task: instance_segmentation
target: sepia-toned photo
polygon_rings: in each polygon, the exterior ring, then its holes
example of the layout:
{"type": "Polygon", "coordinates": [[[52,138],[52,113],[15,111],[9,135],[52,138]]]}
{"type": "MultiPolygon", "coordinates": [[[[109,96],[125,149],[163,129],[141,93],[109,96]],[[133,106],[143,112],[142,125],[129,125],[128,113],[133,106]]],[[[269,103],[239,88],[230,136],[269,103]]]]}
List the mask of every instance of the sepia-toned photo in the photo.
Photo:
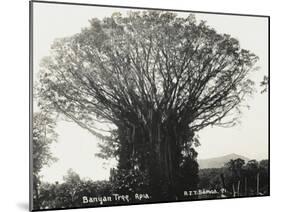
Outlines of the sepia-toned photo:
{"type": "Polygon", "coordinates": [[[64,209],[202,200],[269,196],[269,20],[269,16],[214,13],[172,10],[62,3],[39,2],[33,1],[30,5],[31,22],[30,29],[30,84],[31,88],[30,141],[30,210],[64,209]]]}

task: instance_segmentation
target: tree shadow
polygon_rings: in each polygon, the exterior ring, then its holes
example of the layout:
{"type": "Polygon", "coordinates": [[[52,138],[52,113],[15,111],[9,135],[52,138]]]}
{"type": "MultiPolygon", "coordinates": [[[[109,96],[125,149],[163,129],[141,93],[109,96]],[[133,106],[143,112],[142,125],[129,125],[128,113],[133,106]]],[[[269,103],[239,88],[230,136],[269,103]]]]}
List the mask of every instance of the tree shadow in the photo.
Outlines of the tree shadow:
{"type": "Polygon", "coordinates": [[[19,202],[21,203],[17,203],[17,207],[25,211],[29,211],[29,204],[25,202],[19,202]]]}

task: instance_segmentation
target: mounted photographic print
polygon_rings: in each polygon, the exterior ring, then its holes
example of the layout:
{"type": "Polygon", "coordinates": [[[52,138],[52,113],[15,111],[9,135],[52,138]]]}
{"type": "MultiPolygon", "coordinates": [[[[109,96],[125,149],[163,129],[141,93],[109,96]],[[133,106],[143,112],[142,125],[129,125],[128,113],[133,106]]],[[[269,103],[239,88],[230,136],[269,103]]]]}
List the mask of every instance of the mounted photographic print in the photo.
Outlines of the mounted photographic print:
{"type": "Polygon", "coordinates": [[[251,15],[131,7],[36,1],[30,1],[30,211],[43,210],[80,208],[174,202],[248,197],[269,196],[269,16],[251,15]]]}

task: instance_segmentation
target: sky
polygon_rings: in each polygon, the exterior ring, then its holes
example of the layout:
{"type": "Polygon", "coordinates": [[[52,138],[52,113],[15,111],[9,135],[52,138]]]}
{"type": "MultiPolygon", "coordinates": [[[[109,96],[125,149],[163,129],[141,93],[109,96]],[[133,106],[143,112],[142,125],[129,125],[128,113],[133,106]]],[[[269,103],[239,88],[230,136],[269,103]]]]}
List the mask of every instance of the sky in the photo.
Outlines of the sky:
{"type": "MultiPolygon", "coordinates": [[[[243,114],[239,125],[231,128],[211,127],[207,127],[198,133],[201,146],[197,148],[199,159],[215,157],[233,153],[239,154],[249,158],[259,160],[268,158],[268,116],[267,93],[260,94],[259,83],[267,73],[268,61],[267,49],[268,49],[267,19],[258,17],[235,16],[223,15],[195,13],[197,20],[206,20],[208,25],[214,28],[220,33],[227,33],[238,39],[241,47],[250,50],[261,58],[256,65],[259,66],[259,70],[252,74],[252,79],[257,83],[257,93],[246,102],[250,105],[250,109],[243,109],[243,114]]],[[[62,181],[62,177],[66,174],[67,170],[71,168],[83,178],[89,178],[95,180],[103,180],[108,179],[110,167],[114,167],[116,163],[114,160],[106,161],[94,156],[100,151],[97,147],[98,140],[86,130],[81,128],[74,123],[63,121],[58,121],[56,131],[59,135],[58,142],[51,145],[51,151],[59,160],[48,167],[44,167],[41,172],[43,180],[51,182],[62,181]]],[[[124,14],[130,9],[111,8],[83,6],[64,5],[56,4],[34,3],[33,54],[34,80],[38,75],[40,60],[45,56],[49,56],[51,43],[57,38],[69,36],[80,32],[82,28],[89,26],[88,20],[92,18],[102,18],[110,15],[114,12],[120,12],[124,14]]],[[[181,12],[177,15],[184,17],[189,15],[189,13],[181,12]]],[[[37,110],[36,104],[33,110],[37,110]]]]}

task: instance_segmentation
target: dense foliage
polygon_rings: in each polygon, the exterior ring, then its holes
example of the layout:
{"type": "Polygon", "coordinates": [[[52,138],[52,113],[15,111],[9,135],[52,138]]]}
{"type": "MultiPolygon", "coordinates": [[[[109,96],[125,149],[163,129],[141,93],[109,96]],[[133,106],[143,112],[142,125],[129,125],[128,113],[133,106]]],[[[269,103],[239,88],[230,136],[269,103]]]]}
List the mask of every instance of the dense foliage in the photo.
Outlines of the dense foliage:
{"type": "MultiPolygon", "coordinates": [[[[127,173],[127,170],[122,170],[112,169],[109,181],[96,181],[85,179],[81,179],[77,173],[70,169],[63,178],[63,182],[49,183],[41,182],[39,188],[38,205],[36,209],[70,208],[101,205],[112,205],[126,203],[126,201],[117,201],[113,198],[113,194],[125,195],[129,196],[130,203],[136,203],[154,201],[153,199],[136,199],[135,195],[147,194],[150,196],[151,189],[147,181],[146,174],[136,170],[132,170],[127,173]],[[108,202],[104,201],[98,201],[88,204],[83,204],[83,197],[97,197],[99,198],[112,196],[112,201],[108,202]]],[[[269,173],[268,160],[263,160],[259,162],[255,160],[250,160],[245,165],[242,159],[230,160],[224,167],[220,168],[203,169],[199,170],[199,176],[184,174],[182,185],[184,190],[189,191],[204,190],[217,191],[217,194],[201,195],[197,195],[190,197],[179,195],[179,199],[185,200],[190,199],[218,198],[225,197],[245,196],[268,195],[269,189],[269,173]],[[236,164],[243,164],[242,167],[239,165],[236,164]],[[223,188],[225,192],[221,192],[223,188]],[[197,182],[192,183],[193,180],[197,182]],[[240,185],[238,189],[238,182],[240,185]]],[[[191,162],[186,164],[190,164],[183,170],[187,171],[193,168],[197,169],[197,164],[193,163],[194,167],[190,167],[191,162]]],[[[193,173],[198,173],[194,171],[193,173]]]]}
{"type": "Polygon", "coordinates": [[[230,160],[223,168],[219,168],[203,169],[199,171],[199,176],[200,180],[197,188],[203,189],[207,189],[214,190],[212,189],[220,190],[221,188],[225,188],[230,196],[242,196],[265,195],[269,195],[269,173],[268,160],[263,160],[259,162],[255,160],[250,160],[245,165],[245,161],[241,159],[237,159],[235,160],[230,160]]]}
{"type": "Polygon", "coordinates": [[[57,182],[53,184],[51,183],[46,183],[42,182],[40,186],[40,191],[39,200],[40,204],[37,209],[45,209],[60,208],[81,207],[84,205],[82,200],[83,196],[94,196],[98,197],[111,195],[113,192],[113,188],[112,184],[108,181],[94,181],[90,180],[80,179],[79,175],[72,170],[69,170],[67,174],[64,178],[62,183],[57,182]]]}

